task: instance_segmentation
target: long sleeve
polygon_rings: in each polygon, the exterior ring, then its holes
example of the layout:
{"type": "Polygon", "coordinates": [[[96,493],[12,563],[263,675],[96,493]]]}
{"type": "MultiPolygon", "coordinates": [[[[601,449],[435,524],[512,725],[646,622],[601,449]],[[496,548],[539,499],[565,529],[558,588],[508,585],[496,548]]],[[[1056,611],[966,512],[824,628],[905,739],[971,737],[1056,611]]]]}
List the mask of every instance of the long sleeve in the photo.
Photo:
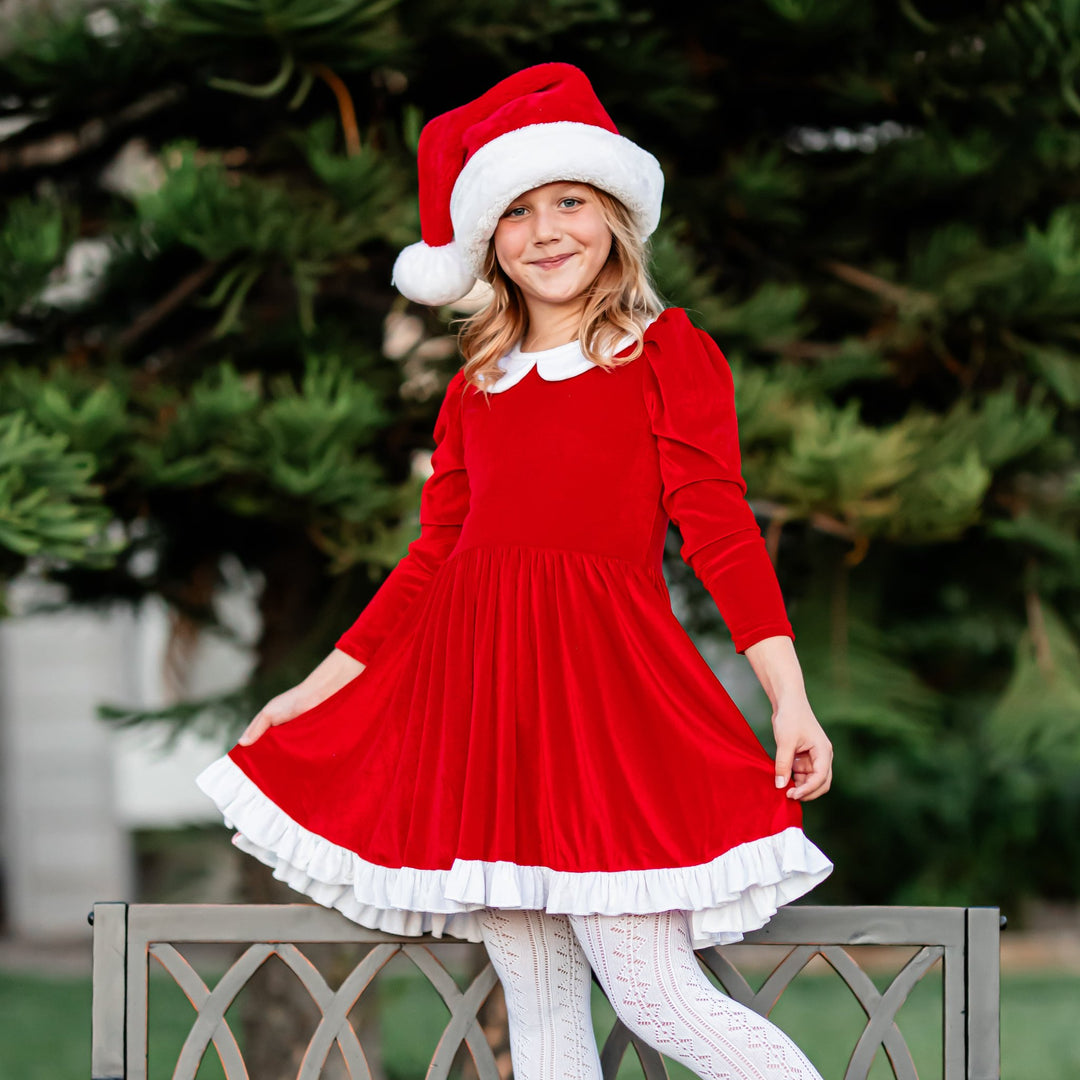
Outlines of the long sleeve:
{"type": "Polygon", "coordinates": [[[759,526],[746,499],[746,485],[742,476],[732,373],[724,355],[709,335],[693,326],[682,309],[667,309],[646,332],[645,399],[658,449],[662,483],[662,506],[682,535],[681,555],[712,596],[732,636],[736,651],[741,653],[756,642],[773,635],[794,637],[778,581],[759,526]]]}
{"type": "Polygon", "coordinates": [[[435,448],[431,457],[432,473],[422,486],[419,515],[421,535],[409,545],[407,552],[391,572],[355,621],[336,642],[337,648],[367,664],[380,644],[393,630],[408,607],[454,548],[469,506],[469,484],[464,462],[461,420],[461,396],[466,382],[460,369],[449,383],[434,426],[435,448]]]}

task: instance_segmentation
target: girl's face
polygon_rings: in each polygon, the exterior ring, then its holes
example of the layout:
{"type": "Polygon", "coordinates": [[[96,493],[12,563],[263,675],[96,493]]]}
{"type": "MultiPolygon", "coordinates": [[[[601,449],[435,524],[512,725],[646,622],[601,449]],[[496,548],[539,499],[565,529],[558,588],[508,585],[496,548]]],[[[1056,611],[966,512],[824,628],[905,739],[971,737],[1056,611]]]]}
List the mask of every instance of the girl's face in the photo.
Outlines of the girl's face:
{"type": "Polygon", "coordinates": [[[531,311],[535,307],[570,305],[576,303],[593,283],[609,256],[613,240],[611,229],[604,218],[595,191],[585,183],[557,181],[529,190],[510,203],[500,218],[493,237],[496,257],[504,272],[520,288],[531,311]]]}

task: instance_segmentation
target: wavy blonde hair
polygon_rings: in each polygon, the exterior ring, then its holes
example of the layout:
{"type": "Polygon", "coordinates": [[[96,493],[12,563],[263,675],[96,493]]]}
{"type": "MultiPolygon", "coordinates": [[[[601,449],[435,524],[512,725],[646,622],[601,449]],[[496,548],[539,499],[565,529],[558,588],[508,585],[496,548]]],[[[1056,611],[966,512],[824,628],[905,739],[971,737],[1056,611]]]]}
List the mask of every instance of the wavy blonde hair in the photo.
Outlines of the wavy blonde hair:
{"type": "MultiPolygon", "coordinates": [[[[655,289],[648,272],[648,243],[639,238],[631,213],[621,201],[603,190],[587,185],[597,196],[601,212],[614,238],[609,257],[589,289],[579,334],[583,356],[609,371],[638,357],[642,352],[645,327],[665,306],[655,289]],[[629,335],[637,341],[631,355],[615,359],[616,345],[629,335]]],[[[492,297],[480,310],[460,320],[459,347],[466,362],[463,368],[466,381],[485,391],[503,373],[497,362],[525,337],[529,327],[527,306],[519,288],[497,262],[494,239],[490,240],[485,261],[485,279],[492,285],[492,297]]]]}

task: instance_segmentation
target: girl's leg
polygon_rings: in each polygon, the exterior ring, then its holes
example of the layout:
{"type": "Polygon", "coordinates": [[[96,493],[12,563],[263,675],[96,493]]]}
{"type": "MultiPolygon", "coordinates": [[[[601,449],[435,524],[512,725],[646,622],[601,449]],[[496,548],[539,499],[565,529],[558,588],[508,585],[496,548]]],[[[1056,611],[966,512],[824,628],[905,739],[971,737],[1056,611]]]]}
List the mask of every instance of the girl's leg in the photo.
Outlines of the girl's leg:
{"type": "Polygon", "coordinates": [[[553,915],[543,911],[487,908],[478,913],[483,939],[494,968],[504,988],[508,1017],[511,1055],[515,1080],[601,1080],[601,1068],[590,1011],[591,971],[566,915],[553,915]]]}
{"type": "Polygon", "coordinates": [[[661,913],[616,915],[568,915],[571,926],[621,1022],[644,1042],[708,1080],[822,1080],[819,1073],[782,1029],[720,991],[707,977],[694,955],[686,911],[666,911],[661,913]]]}

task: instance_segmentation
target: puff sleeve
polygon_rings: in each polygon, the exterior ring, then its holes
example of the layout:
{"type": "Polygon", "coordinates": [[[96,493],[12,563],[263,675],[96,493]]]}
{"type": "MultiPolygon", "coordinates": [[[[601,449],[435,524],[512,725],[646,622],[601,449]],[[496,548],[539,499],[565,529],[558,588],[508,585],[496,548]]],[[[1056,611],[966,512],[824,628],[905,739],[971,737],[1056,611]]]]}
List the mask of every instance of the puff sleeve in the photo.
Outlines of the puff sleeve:
{"type": "Polygon", "coordinates": [[[663,507],[682,535],[681,556],[710,593],[733,638],[738,653],[769,636],[784,635],[794,638],[777,577],[746,495],[746,485],[742,476],[732,373],[724,355],[709,335],[693,326],[683,309],[667,309],[646,332],[644,394],[660,462],[663,507]]]}
{"type": "Polygon", "coordinates": [[[391,572],[355,621],[336,642],[336,647],[367,665],[379,645],[393,630],[409,605],[449,555],[457,542],[469,505],[469,484],[464,462],[461,417],[461,397],[466,384],[463,371],[459,370],[449,383],[434,426],[435,447],[431,459],[432,472],[421,489],[419,518],[422,534],[408,546],[407,552],[391,572]]]}

